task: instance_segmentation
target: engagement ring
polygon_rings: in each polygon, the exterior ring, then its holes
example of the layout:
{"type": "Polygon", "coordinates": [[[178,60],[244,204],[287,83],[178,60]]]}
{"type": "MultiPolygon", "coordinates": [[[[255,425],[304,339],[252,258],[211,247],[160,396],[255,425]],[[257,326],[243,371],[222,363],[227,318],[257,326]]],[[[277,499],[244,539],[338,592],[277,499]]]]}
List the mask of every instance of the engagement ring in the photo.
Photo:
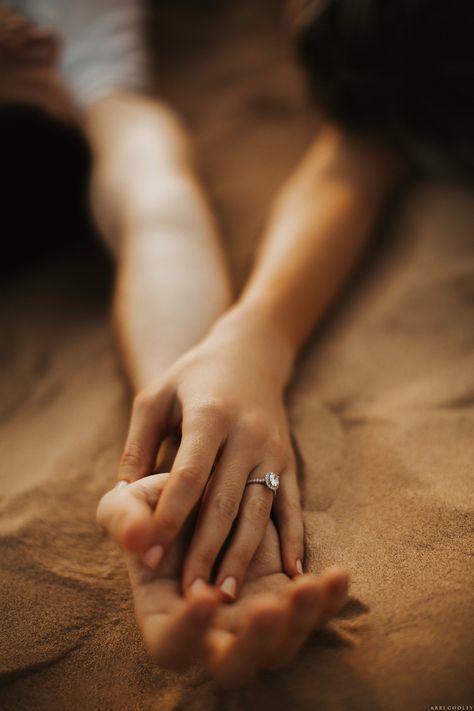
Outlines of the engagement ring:
{"type": "Polygon", "coordinates": [[[273,472],[266,472],[265,477],[259,478],[249,478],[246,483],[246,485],[253,484],[261,484],[266,485],[275,495],[280,485],[280,479],[279,475],[273,472]]]}

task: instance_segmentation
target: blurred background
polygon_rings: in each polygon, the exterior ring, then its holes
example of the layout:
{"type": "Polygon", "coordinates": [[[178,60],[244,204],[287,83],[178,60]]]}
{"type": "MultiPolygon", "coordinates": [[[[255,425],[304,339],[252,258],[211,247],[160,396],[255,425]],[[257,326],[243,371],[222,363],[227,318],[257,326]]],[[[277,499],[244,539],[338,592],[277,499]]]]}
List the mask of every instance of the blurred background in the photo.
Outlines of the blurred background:
{"type": "MultiPolygon", "coordinates": [[[[287,5],[277,0],[266,0],[262,3],[204,0],[148,3],[144,30],[151,69],[152,90],[179,111],[195,140],[201,174],[215,201],[230,248],[230,257],[245,271],[248,254],[247,240],[255,238],[269,197],[312,137],[317,120],[306,98],[303,76],[295,61],[287,5]],[[248,186],[246,174],[250,168],[259,187],[259,205],[256,216],[239,207],[248,186]],[[226,220],[224,213],[232,192],[232,219],[226,220]],[[280,153],[279,160],[272,161],[276,150],[280,153]]],[[[3,189],[3,229],[1,270],[5,275],[26,268],[38,259],[47,260],[98,242],[88,206],[88,183],[91,165],[90,149],[80,129],[44,110],[45,105],[3,100],[0,106],[0,149],[2,157],[3,189]]]]}

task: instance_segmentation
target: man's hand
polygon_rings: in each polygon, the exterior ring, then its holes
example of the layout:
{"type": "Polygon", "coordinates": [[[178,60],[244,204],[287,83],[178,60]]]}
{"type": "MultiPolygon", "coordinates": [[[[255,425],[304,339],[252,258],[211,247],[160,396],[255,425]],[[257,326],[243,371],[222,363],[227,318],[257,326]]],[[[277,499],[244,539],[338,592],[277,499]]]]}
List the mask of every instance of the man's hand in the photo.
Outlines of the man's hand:
{"type": "MultiPolygon", "coordinates": [[[[246,682],[261,669],[276,668],[289,662],[312,633],[323,625],[341,608],[347,598],[348,576],[343,570],[331,569],[319,576],[302,575],[293,580],[283,572],[278,535],[273,523],[269,522],[262,542],[251,564],[238,601],[232,604],[223,603],[218,590],[204,583],[197,583],[183,595],[181,582],[183,561],[194,523],[191,519],[182,530],[159,570],[153,571],[134,554],[126,554],[134,598],[137,619],[146,647],[159,665],[173,669],[183,669],[196,662],[202,662],[217,683],[228,686],[246,682]]],[[[169,474],[157,474],[109,491],[100,502],[97,514],[98,521],[126,551],[141,533],[155,509],[169,474]]]]}

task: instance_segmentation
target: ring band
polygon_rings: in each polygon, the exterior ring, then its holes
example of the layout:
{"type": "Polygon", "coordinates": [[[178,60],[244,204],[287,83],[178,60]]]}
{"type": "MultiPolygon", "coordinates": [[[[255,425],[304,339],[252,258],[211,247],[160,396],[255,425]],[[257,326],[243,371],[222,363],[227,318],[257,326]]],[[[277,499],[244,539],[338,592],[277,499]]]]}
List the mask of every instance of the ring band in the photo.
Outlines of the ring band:
{"type": "Polygon", "coordinates": [[[255,484],[262,484],[268,487],[275,495],[280,485],[280,479],[279,475],[274,472],[268,471],[263,478],[254,477],[256,478],[249,478],[246,483],[246,485],[255,484]]]}

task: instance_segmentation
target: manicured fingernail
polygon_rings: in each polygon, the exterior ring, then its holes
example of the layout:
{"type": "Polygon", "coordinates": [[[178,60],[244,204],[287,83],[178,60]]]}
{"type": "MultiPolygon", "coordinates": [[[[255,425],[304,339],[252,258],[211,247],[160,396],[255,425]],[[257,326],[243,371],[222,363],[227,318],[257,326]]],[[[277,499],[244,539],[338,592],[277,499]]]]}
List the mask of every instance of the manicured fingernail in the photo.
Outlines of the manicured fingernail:
{"type": "Polygon", "coordinates": [[[156,568],[160,562],[163,556],[164,550],[162,546],[156,544],[149,548],[145,553],[142,558],[143,562],[152,569],[156,568]]]}
{"type": "Polygon", "coordinates": [[[198,594],[203,591],[207,587],[205,582],[204,579],[200,578],[196,578],[192,584],[191,585],[189,589],[192,595],[198,594]]]}
{"type": "Polygon", "coordinates": [[[121,480],[117,481],[114,487],[115,488],[120,488],[129,484],[129,481],[124,479],[119,479],[121,480]]]}
{"type": "Polygon", "coordinates": [[[220,587],[221,592],[228,597],[233,600],[236,596],[237,583],[235,577],[227,577],[223,582],[220,587]]]}
{"type": "Polygon", "coordinates": [[[303,575],[303,567],[302,562],[299,558],[296,562],[296,568],[299,575],[303,575]]]}

